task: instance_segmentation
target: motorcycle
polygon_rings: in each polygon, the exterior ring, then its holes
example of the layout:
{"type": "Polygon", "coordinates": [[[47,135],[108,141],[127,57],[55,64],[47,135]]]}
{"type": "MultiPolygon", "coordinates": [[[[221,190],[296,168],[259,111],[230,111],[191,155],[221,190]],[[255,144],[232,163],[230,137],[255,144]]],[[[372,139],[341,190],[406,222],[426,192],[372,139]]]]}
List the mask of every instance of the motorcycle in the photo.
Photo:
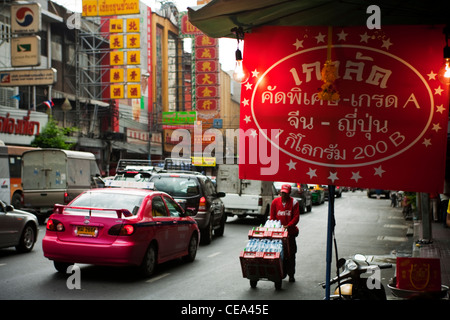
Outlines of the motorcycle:
{"type": "MultiPolygon", "coordinates": [[[[330,295],[330,299],[335,300],[386,300],[386,294],[385,289],[380,280],[380,269],[392,268],[392,263],[380,264],[370,264],[365,256],[357,253],[353,258],[347,259],[342,258],[338,260],[337,265],[338,270],[342,270],[338,275],[330,280],[330,285],[338,283],[334,294],[330,295]],[[361,276],[366,273],[371,274],[367,277],[363,277],[361,276]]],[[[324,282],[320,284],[324,288],[326,288],[326,283],[324,282]]]]}

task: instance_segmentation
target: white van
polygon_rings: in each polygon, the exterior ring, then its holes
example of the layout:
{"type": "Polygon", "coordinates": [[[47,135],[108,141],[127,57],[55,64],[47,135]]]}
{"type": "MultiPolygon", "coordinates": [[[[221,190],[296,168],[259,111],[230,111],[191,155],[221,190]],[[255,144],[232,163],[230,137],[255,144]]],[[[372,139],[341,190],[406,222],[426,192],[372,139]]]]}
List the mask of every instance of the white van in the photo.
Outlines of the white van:
{"type": "Polygon", "coordinates": [[[54,204],[66,204],[84,191],[91,188],[100,187],[99,180],[100,172],[93,154],[89,152],[74,151],[57,149],[42,149],[24,152],[22,159],[22,179],[24,199],[24,209],[31,209],[38,217],[41,223],[51,214],[54,204]]]}

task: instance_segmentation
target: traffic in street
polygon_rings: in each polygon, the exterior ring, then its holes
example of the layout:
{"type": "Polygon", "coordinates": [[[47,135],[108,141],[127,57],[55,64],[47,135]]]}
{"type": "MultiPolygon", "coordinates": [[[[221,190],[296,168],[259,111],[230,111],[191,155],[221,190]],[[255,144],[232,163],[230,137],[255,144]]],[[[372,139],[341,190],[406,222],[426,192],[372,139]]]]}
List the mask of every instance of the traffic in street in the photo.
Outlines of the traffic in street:
{"type": "MultiPolygon", "coordinates": [[[[13,248],[0,249],[0,299],[79,300],[116,300],[184,300],[188,301],[199,300],[323,300],[326,291],[318,284],[325,281],[326,273],[326,238],[328,205],[327,201],[320,205],[313,205],[311,212],[301,214],[297,241],[298,251],[296,257],[296,282],[292,283],[284,279],[280,290],[276,290],[272,281],[259,281],[256,288],[251,288],[248,279],[244,278],[239,260],[239,256],[249,241],[248,236],[249,230],[260,225],[260,221],[252,217],[228,217],[222,236],[213,235],[213,241],[209,244],[200,244],[195,260],[191,262],[178,259],[159,264],[151,277],[142,277],[134,267],[114,267],[85,264],[78,264],[68,273],[58,273],[55,269],[53,263],[43,256],[42,240],[46,232],[44,224],[39,226],[38,240],[30,253],[19,253],[13,248]]],[[[407,256],[411,254],[413,238],[406,235],[411,222],[404,219],[401,208],[391,207],[389,199],[368,198],[365,191],[343,192],[341,197],[335,199],[336,237],[339,258],[346,258],[358,254],[364,254],[369,261],[377,263],[393,263],[393,268],[381,270],[381,281],[386,290],[387,299],[396,299],[386,285],[395,274],[395,266],[396,256],[407,256]]],[[[335,274],[336,252],[333,251],[333,259],[332,278],[335,274]]]]}

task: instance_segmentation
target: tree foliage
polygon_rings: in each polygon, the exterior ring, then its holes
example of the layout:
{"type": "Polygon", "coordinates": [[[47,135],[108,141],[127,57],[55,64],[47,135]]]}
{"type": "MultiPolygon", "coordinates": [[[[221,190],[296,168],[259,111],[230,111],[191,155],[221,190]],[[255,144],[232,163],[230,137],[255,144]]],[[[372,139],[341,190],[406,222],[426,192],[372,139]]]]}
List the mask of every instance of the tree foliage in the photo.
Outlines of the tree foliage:
{"type": "Polygon", "coordinates": [[[76,131],[76,127],[63,128],[59,127],[54,119],[50,116],[47,124],[39,135],[35,136],[35,138],[30,145],[34,147],[47,148],[55,148],[68,150],[72,148],[75,144],[67,143],[68,137],[70,133],[76,131]]]}

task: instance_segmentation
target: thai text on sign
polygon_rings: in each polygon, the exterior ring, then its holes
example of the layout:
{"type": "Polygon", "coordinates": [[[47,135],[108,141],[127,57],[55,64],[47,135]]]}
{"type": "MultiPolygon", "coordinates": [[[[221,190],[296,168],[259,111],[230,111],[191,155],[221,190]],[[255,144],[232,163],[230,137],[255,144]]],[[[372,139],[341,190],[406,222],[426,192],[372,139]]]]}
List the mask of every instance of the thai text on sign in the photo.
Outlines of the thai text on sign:
{"type": "Polygon", "coordinates": [[[448,89],[437,79],[437,72],[443,63],[442,50],[436,50],[442,43],[442,28],[423,26],[385,26],[380,30],[370,30],[364,27],[337,27],[332,30],[331,59],[336,67],[336,85],[340,100],[328,101],[319,98],[323,81],[321,72],[329,51],[327,27],[265,27],[254,30],[245,37],[244,62],[251,74],[248,82],[242,85],[240,122],[243,133],[240,142],[240,178],[297,182],[423,192],[441,192],[443,187],[447,138],[448,106],[448,89]]]}

